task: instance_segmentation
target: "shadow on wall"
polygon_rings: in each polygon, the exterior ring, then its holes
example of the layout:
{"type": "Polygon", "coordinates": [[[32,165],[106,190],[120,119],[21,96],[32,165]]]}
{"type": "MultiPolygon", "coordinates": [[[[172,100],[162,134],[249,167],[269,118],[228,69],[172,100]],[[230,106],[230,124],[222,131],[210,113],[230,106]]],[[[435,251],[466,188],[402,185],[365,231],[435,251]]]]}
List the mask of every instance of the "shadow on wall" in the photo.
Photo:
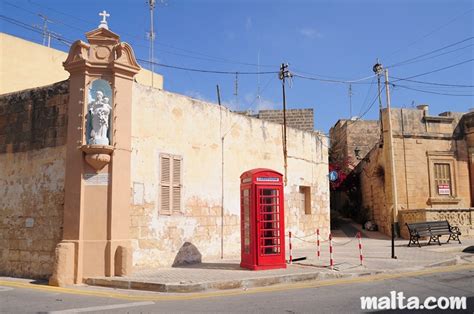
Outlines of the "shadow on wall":
{"type": "Polygon", "coordinates": [[[177,267],[185,265],[196,264],[201,263],[202,257],[202,256],[197,247],[193,244],[189,242],[185,242],[180,249],[177,254],[172,265],[172,267],[177,267]]]}

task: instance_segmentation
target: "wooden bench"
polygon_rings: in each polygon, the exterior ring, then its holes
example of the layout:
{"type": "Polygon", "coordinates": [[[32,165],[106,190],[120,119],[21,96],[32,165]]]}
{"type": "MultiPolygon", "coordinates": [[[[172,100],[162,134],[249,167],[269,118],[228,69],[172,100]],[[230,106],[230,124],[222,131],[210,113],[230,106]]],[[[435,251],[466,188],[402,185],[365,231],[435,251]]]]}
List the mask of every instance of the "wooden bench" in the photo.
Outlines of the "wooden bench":
{"type": "Polygon", "coordinates": [[[432,241],[436,241],[440,246],[441,244],[439,238],[443,235],[450,235],[446,243],[449,243],[450,240],[457,240],[461,244],[459,237],[461,233],[458,227],[450,226],[449,222],[445,220],[446,221],[434,221],[428,222],[410,223],[406,223],[410,237],[410,240],[408,244],[408,248],[412,244],[416,244],[420,247],[419,239],[423,237],[429,237],[428,246],[432,241]]]}

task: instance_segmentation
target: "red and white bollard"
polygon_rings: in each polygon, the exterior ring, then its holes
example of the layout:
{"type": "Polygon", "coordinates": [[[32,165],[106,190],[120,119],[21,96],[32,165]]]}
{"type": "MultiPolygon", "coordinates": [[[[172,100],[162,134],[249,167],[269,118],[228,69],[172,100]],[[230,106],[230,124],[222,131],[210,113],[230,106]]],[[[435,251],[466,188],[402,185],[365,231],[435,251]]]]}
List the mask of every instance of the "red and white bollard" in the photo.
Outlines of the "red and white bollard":
{"type": "Polygon", "coordinates": [[[332,237],[331,233],[329,233],[329,245],[330,261],[330,269],[333,270],[334,268],[333,254],[332,237]]]}
{"type": "Polygon", "coordinates": [[[317,230],[317,256],[319,262],[320,260],[320,232],[318,228],[317,230]]]}
{"type": "Polygon", "coordinates": [[[289,262],[291,265],[293,260],[292,255],[292,244],[291,240],[292,238],[292,234],[290,230],[289,232],[289,262]]]}
{"type": "Polygon", "coordinates": [[[361,233],[359,232],[357,233],[358,241],[359,252],[360,262],[361,267],[363,264],[363,257],[362,248],[361,237],[361,233]]]}

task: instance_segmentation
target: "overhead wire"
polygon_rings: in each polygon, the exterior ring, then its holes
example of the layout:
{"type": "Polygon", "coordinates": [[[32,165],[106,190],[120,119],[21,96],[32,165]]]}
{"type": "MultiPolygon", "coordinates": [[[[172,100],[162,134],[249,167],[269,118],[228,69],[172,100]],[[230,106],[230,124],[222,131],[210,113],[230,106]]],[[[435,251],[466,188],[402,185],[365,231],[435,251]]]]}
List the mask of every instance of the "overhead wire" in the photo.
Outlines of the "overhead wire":
{"type": "Polygon", "coordinates": [[[450,96],[469,97],[470,97],[474,96],[474,94],[459,94],[445,93],[433,91],[429,91],[411,87],[405,85],[401,85],[397,84],[398,85],[393,85],[395,86],[410,90],[426,93],[439,95],[450,96]]]}
{"type": "MultiPolygon", "coordinates": [[[[459,51],[470,47],[474,46],[474,44],[470,44],[459,48],[442,53],[438,54],[425,58],[419,59],[401,64],[398,66],[402,66],[409,65],[415,63],[421,62],[429,60],[445,55],[459,51]]],[[[391,67],[396,67],[394,66],[388,66],[391,67]]]]}
{"type": "MultiPolygon", "coordinates": [[[[370,79],[376,76],[376,74],[365,77],[357,79],[351,80],[344,80],[326,79],[314,77],[306,76],[298,73],[292,72],[291,72],[293,77],[298,77],[304,79],[323,82],[332,83],[353,84],[359,84],[363,81],[370,79]]],[[[374,83],[361,83],[363,84],[372,84],[374,83]]]]}
{"type": "MultiPolygon", "coordinates": [[[[2,15],[0,15],[0,19],[1,19],[11,24],[13,24],[28,30],[35,32],[39,34],[45,34],[42,30],[35,27],[27,24],[15,19],[2,15]]],[[[73,42],[70,40],[64,38],[64,37],[48,31],[48,35],[62,43],[68,45],[66,46],[70,46],[73,42]]]]}
{"type": "Polygon", "coordinates": [[[399,62],[385,67],[387,68],[391,68],[403,65],[407,63],[418,59],[432,54],[443,50],[460,44],[470,40],[474,39],[474,37],[472,36],[462,40],[445,46],[431,51],[399,62]]]}
{"type": "Polygon", "coordinates": [[[474,8],[468,9],[470,10],[465,11],[451,19],[447,22],[437,27],[433,30],[424,35],[419,38],[418,38],[409,44],[391,53],[389,56],[392,56],[407,48],[412,46],[420,42],[424,39],[430,36],[445,27],[450,24],[474,10],[474,8]]]}
{"type": "Polygon", "coordinates": [[[398,81],[404,81],[417,83],[421,84],[439,86],[452,87],[469,88],[474,87],[474,85],[454,84],[443,83],[433,82],[421,81],[408,79],[406,78],[400,78],[392,76],[389,76],[392,78],[398,81]]]}
{"type": "MultiPolygon", "coordinates": [[[[248,71],[228,71],[210,70],[204,69],[190,68],[172,65],[163,64],[163,63],[152,62],[148,60],[137,58],[137,61],[144,63],[157,65],[162,67],[188,71],[205,73],[224,74],[230,74],[234,75],[237,73],[243,75],[255,75],[278,74],[280,71],[254,71],[256,72],[248,71]]],[[[42,30],[39,29],[13,18],[8,17],[0,14],[0,18],[8,22],[37,33],[42,34],[42,30]]],[[[69,45],[69,46],[74,42],[61,36],[51,33],[51,37],[69,45]]]]}
{"type": "Polygon", "coordinates": [[[169,65],[161,63],[153,62],[146,60],[137,58],[137,61],[149,64],[152,64],[163,67],[181,70],[194,72],[209,73],[217,74],[242,75],[258,75],[273,74],[277,74],[280,72],[278,71],[254,71],[256,72],[248,71],[228,71],[210,70],[204,69],[190,68],[172,65],[169,65]]]}
{"type": "MultiPolygon", "coordinates": [[[[183,48],[176,47],[172,45],[160,41],[155,43],[158,45],[181,51],[192,54],[200,55],[201,57],[192,56],[188,55],[186,56],[181,54],[170,52],[165,52],[165,53],[178,55],[179,56],[184,56],[190,58],[205,60],[211,62],[216,62],[234,64],[238,64],[248,66],[257,66],[270,68],[274,68],[276,66],[271,65],[251,63],[252,62],[243,62],[215,56],[183,48]],[[208,58],[204,59],[203,57],[208,58]]],[[[63,12],[54,8],[49,7],[45,5],[36,3],[36,2],[29,0],[29,4],[30,3],[38,7],[46,9],[73,18],[89,25],[95,23],[92,21],[86,20],[78,17],[74,15],[63,12]]],[[[148,40],[140,36],[126,32],[121,31],[121,35],[122,34],[140,41],[148,43],[148,40]]],[[[81,31],[86,32],[89,30],[79,29],[81,31]]],[[[19,8],[24,9],[16,5],[15,6],[19,8]]],[[[62,24],[67,25],[63,21],[62,24]]],[[[138,45],[134,44],[136,46],[140,46],[138,45]]],[[[78,29],[77,27],[74,28],[78,29]]]]}
{"type": "Polygon", "coordinates": [[[441,71],[451,68],[467,63],[474,61],[474,58],[466,60],[465,60],[461,62],[444,67],[440,68],[430,71],[419,74],[414,75],[407,77],[398,79],[395,81],[406,80],[418,77],[423,76],[441,71]]]}
{"type": "MultiPolygon", "coordinates": [[[[358,116],[360,116],[362,111],[366,104],[371,91],[373,86],[375,85],[373,84],[372,83],[369,87],[363,102],[361,107],[360,108],[358,116]]],[[[373,77],[371,82],[373,83],[375,79],[375,77],[373,77]]]]}
{"type": "Polygon", "coordinates": [[[362,119],[372,108],[373,107],[377,100],[380,96],[382,92],[386,87],[385,84],[380,90],[380,92],[377,92],[377,94],[375,98],[373,100],[370,105],[364,112],[362,115],[360,115],[359,119],[362,119]]]}

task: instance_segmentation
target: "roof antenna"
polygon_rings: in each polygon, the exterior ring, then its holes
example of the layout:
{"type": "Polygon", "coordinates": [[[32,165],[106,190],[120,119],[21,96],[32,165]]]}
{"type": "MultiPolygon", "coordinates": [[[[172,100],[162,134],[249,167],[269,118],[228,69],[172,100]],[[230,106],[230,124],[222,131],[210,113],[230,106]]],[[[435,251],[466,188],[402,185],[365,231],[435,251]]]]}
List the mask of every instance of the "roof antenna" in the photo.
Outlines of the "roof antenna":
{"type": "Polygon", "coordinates": [[[260,50],[258,51],[257,60],[257,92],[258,108],[261,108],[261,97],[260,92],[261,94],[260,85],[260,50]]]}
{"type": "Polygon", "coordinates": [[[150,60],[151,76],[151,86],[153,89],[154,85],[154,41],[155,37],[154,26],[153,20],[154,22],[154,12],[155,4],[156,4],[155,0],[148,0],[148,2],[150,10],[150,31],[151,32],[147,33],[147,36],[150,41],[150,53],[149,51],[150,57],[149,55],[150,60]]]}

